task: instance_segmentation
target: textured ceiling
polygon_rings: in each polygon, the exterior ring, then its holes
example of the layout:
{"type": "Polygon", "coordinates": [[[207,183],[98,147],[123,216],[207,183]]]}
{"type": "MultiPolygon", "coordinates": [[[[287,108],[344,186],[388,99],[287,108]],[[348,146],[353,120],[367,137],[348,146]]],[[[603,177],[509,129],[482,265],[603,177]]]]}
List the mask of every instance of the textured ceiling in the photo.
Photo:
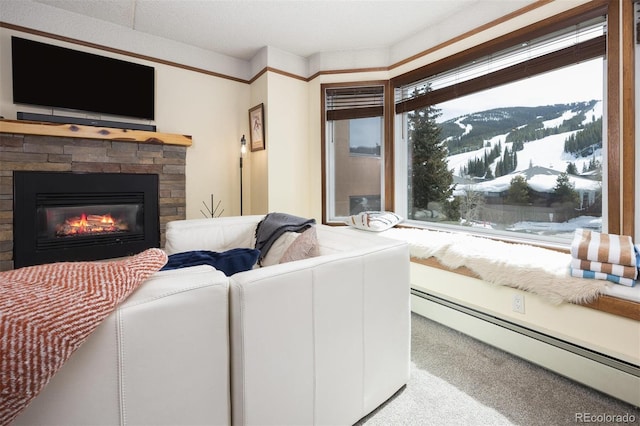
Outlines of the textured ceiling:
{"type": "Polygon", "coordinates": [[[465,23],[465,17],[483,10],[491,10],[494,17],[497,8],[504,8],[504,15],[533,1],[531,0],[301,0],[67,0],[34,0],[40,3],[109,22],[139,31],[245,60],[251,59],[263,46],[270,46],[306,58],[316,53],[388,48],[443,22],[450,21],[453,29],[463,33],[461,28],[454,28],[456,24],[465,23]]]}

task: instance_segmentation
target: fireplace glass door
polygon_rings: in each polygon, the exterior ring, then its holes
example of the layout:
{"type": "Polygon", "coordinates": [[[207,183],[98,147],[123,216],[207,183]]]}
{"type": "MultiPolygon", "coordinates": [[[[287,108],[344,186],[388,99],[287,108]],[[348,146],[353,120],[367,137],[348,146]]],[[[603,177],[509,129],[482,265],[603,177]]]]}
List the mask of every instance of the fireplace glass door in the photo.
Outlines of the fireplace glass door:
{"type": "Polygon", "coordinates": [[[42,249],[52,245],[65,246],[102,244],[104,240],[114,238],[118,241],[144,239],[143,206],[143,197],[140,193],[138,196],[130,196],[132,203],[128,204],[119,203],[115,204],[86,204],[66,206],[55,205],[49,206],[43,199],[37,210],[37,248],[42,249]]]}
{"type": "Polygon", "coordinates": [[[147,248],[159,246],[159,224],[158,175],[141,174],[24,172],[14,172],[14,266],[18,267],[58,261],[94,260],[121,257],[137,253],[147,248]]]}

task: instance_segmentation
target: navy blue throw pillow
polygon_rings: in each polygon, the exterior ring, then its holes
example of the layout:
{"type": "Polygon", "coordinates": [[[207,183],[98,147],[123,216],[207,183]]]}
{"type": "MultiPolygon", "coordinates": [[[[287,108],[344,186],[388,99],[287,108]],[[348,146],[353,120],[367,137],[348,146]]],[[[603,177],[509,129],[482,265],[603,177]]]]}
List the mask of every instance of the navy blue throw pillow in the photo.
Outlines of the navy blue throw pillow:
{"type": "Polygon", "coordinates": [[[160,270],[168,270],[200,265],[210,265],[223,272],[227,277],[239,272],[251,270],[257,261],[260,251],[255,249],[245,248],[236,248],[223,252],[218,252],[202,250],[191,251],[173,254],[168,256],[168,263],[160,270]]]}

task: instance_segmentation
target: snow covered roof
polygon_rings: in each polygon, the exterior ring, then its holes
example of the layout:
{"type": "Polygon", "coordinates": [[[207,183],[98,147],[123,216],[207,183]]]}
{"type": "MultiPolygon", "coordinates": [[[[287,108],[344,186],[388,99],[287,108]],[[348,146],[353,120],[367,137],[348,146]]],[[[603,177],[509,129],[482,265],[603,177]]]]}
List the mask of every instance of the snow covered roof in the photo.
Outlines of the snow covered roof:
{"type": "MultiPolygon", "coordinates": [[[[557,179],[561,172],[557,170],[547,168],[539,166],[535,166],[524,170],[516,171],[489,181],[467,184],[457,184],[453,195],[462,195],[468,189],[478,192],[491,193],[501,193],[507,191],[511,184],[511,180],[518,175],[523,176],[526,180],[530,188],[538,192],[544,192],[549,193],[553,192],[557,182],[557,179]]],[[[601,183],[593,180],[572,175],[568,175],[569,180],[577,192],[590,191],[595,191],[600,189],[601,183]]]]}

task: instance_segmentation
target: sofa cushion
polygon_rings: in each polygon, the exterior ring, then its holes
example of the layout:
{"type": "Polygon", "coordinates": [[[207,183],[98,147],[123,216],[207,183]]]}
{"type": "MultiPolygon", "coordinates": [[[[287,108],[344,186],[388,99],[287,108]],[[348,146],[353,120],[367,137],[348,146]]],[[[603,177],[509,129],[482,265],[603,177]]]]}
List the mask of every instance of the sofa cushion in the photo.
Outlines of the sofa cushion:
{"type": "Polygon", "coordinates": [[[310,258],[311,257],[319,256],[319,247],[315,225],[302,233],[291,243],[281,258],[279,263],[283,263],[310,258]]]}
{"type": "Polygon", "coordinates": [[[368,231],[380,232],[389,229],[402,221],[402,218],[394,212],[382,211],[366,211],[355,215],[349,216],[346,222],[347,225],[360,229],[368,231]]]}
{"type": "Polygon", "coordinates": [[[236,248],[222,252],[217,252],[205,250],[196,250],[173,254],[168,257],[168,262],[161,270],[167,270],[187,267],[199,265],[209,265],[223,272],[226,276],[230,276],[236,273],[249,270],[254,266],[257,261],[260,251],[248,248],[236,248]]]}

